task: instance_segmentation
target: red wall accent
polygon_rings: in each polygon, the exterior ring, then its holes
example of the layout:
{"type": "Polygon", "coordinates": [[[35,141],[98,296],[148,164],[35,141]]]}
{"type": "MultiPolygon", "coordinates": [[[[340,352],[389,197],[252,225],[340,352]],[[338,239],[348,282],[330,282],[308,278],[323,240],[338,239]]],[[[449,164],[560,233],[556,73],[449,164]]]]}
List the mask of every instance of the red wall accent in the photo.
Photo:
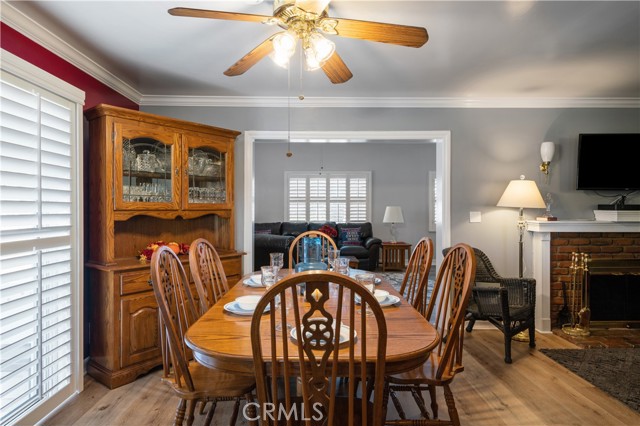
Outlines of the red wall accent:
{"type": "Polygon", "coordinates": [[[103,103],[132,109],[139,110],[139,105],[127,98],[78,68],[41,46],[4,23],[0,21],[0,47],[15,55],[84,91],[86,95],[84,111],[98,104],[103,103]]]}

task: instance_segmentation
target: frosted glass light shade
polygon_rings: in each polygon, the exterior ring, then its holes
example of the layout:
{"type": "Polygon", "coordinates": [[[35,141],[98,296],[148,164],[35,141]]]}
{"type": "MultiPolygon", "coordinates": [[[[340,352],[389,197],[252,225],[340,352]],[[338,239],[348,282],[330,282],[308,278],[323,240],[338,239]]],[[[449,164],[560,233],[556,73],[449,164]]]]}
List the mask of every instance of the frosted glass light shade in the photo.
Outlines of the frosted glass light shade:
{"type": "Polygon", "coordinates": [[[555,150],[555,146],[554,142],[547,141],[542,143],[540,149],[541,157],[543,162],[551,162],[553,158],[555,150]]]}
{"type": "Polygon", "coordinates": [[[385,213],[383,219],[383,223],[404,223],[404,220],[402,210],[400,206],[386,206],[385,213]]]}
{"type": "Polygon", "coordinates": [[[523,175],[520,180],[511,180],[497,204],[497,206],[502,207],[531,208],[545,208],[546,205],[535,182],[531,180],[525,180],[523,175]]]}
{"type": "Polygon", "coordinates": [[[283,31],[275,36],[272,42],[273,50],[269,56],[276,64],[284,68],[287,68],[289,64],[289,60],[295,51],[297,40],[289,31],[283,31]]]}
{"type": "Polygon", "coordinates": [[[320,33],[314,32],[309,35],[306,41],[304,49],[306,66],[308,70],[314,70],[323,66],[324,64],[335,51],[335,44],[321,35],[320,33]]]}

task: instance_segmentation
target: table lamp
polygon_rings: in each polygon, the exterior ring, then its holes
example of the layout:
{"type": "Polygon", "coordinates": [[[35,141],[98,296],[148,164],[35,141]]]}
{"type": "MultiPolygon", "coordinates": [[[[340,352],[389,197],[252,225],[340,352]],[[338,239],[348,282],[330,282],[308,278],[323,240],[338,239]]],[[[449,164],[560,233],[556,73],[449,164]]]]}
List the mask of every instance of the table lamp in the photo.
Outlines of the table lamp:
{"type": "Polygon", "coordinates": [[[523,212],[524,208],[545,208],[546,205],[535,182],[531,180],[525,180],[525,176],[521,175],[519,180],[511,180],[497,204],[500,207],[514,207],[519,208],[518,226],[519,232],[519,278],[523,278],[523,237],[525,224],[523,212]]]}
{"type": "Polygon", "coordinates": [[[385,213],[383,219],[383,223],[390,223],[391,227],[392,243],[397,243],[397,238],[395,224],[398,223],[404,223],[404,220],[402,210],[400,206],[386,206],[385,213]]]}

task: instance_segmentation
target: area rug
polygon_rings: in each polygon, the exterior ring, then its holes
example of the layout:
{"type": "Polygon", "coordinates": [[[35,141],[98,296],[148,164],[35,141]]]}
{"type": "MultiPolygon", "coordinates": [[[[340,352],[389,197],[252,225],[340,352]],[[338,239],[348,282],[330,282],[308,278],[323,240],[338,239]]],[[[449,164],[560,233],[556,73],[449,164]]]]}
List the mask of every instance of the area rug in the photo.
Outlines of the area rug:
{"type": "Polygon", "coordinates": [[[540,349],[541,352],[553,360],[640,413],[640,348],[593,348],[591,349],[540,349]]]}
{"type": "MultiPolygon", "coordinates": [[[[404,276],[404,272],[376,272],[376,274],[383,277],[390,282],[395,289],[399,291],[404,276]]],[[[435,278],[435,273],[432,268],[430,272],[427,293],[428,298],[434,286],[435,278]]]]}

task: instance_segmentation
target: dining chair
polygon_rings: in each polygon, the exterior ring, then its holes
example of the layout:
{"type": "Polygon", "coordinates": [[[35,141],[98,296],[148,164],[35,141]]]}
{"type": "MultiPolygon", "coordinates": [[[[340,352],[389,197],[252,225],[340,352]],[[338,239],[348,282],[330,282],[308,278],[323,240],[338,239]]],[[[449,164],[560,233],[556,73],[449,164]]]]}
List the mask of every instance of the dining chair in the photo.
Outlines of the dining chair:
{"type": "Polygon", "coordinates": [[[329,246],[337,250],[337,246],[332,237],[327,234],[317,230],[310,230],[312,231],[307,231],[300,234],[293,240],[290,246],[288,255],[289,267],[293,269],[296,264],[298,263],[303,252],[302,248],[298,247],[302,242],[304,237],[320,237],[321,241],[321,249],[324,258],[327,255],[329,246]]]}
{"type": "Polygon", "coordinates": [[[219,300],[229,289],[228,284],[222,263],[216,250],[212,244],[207,240],[203,238],[198,238],[191,243],[189,249],[189,266],[194,283],[198,294],[200,305],[200,311],[202,315],[219,300]]]}
{"type": "Polygon", "coordinates": [[[419,240],[411,254],[408,265],[402,280],[400,288],[400,292],[410,304],[424,316],[428,300],[428,277],[430,272],[434,250],[434,245],[432,240],[428,237],[424,237],[419,240]]]}
{"type": "MultiPolygon", "coordinates": [[[[387,341],[387,328],[382,308],[370,292],[352,278],[335,272],[321,271],[306,271],[288,276],[267,290],[255,309],[251,324],[251,338],[257,385],[257,397],[261,407],[272,407],[276,413],[294,413],[293,425],[304,424],[299,414],[304,413],[312,425],[345,426],[383,425],[383,392],[375,392],[371,399],[359,397],[358,384],[362,384],[361,389],[367,389],[371,382],[374,389],[384,389],[385,361],[387,341]],[[305,295],[300,296],[302,287],[305,295]]],[[[263,426],[284,424],[282,416],[271,416],[263,409],[260,415],[263,426]]]]}
{"type": "Polygon", "coordinates": [[[163,364],[163,381],[169,385],[180,399],[176,412],[174,425],[182,425],[186,416],[186,424],[191,425],[194,420],[195,405],[199,402],[205,403],[209,401],[213,402],[205,420],[206,426],[211,423],[218,401],[235,401],[231,424],[235,424],[239,408],[240,399],[244,397],[249,402],[253,401],[252,393],[255,388],[255,378],[248,376],[235,375],[202,366],[193,360],[191,352],[185,344],[184,335],[187,329],[199,316],[184,268],[176,254],[168,246],[161,246],[153,253],[150,264],[152,285],[159,309],[160,339],[163,364]]]}
{"type": "Polygon", "coordinates": [[[449,385],[457,373],[463,371],[462,361],[465,311],[469,300],[476,267],[476,261],[474,251],[469,245],[460,243],[450,249],[439,268],[435,284],[426,309],[425,318],[433,318],[434,325],[440,336],[439,344],[433,350],[428,360],[421,366],[406,372],[387,376],[385,384],[385,402],[390,395],[400,418],[396,420],[386,420],[386,425],[410,425],[414,426],[429,425],[460,425],[454,397],[449,385]],[[406,391],[411,392],[421,412],[422,419],[407,419],[395,392],[406,391]],[[438,405],[436,399],[436,387],[442,386],[450,420],[438,419],[438,405]],[[430,396],[432,417],[428,413],[422,393],[426,389],[430,396]]]}

